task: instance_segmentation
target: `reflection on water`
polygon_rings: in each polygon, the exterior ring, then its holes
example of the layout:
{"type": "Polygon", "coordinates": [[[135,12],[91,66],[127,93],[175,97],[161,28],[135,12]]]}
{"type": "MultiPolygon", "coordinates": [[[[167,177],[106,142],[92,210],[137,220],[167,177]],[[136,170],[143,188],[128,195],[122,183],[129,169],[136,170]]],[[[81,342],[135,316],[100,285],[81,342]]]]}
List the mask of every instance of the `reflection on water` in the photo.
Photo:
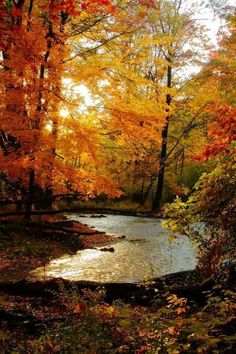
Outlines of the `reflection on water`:
{"type": "Polygon", "coordinates": [[[139,217],[124,216],[116,215],[109,215],[103,218],[78,217],[77,215],[69,215],[70,219],[80,221],[94,227],[98,230],[117,236],[126,235],[125,240],[113,245],[115,249],[115,253],[105,252],[96,249],[89,249],[77,252],[74,256],[66,256],[53,260],[44,268],[39,268],[31,272],[30,279],[40,279],[54,277],[61,277],[72,280],[87,280],[105,282],[135,282],[177,271],[185,270],[194,268],[196,264],[194,253],[189,241],[186,236],[180,236],[170,245],[168,242],[169,231],[162,228],[159,220],[139,217]]]}

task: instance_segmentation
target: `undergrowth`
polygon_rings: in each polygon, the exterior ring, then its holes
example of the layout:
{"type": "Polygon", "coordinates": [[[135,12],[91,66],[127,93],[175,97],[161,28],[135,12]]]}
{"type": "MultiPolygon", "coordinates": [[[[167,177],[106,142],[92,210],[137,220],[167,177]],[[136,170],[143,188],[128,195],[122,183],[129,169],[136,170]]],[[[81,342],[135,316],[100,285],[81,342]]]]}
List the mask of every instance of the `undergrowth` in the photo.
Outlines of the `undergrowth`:
{"type": "Polygon", "coordinates": [[[154,301],[151,307],[136,306],[124,303],[119,300],[109,304],[104,301],[105,289],[100,289],[96,292],[86,290],[80,295],[75,286],[67,290],[61,282],[60,291],[54,293],[55,303],[60,316],[54,321],[45,324],[39,333],[31,333],[21,328],[10,329],[5,325],[0,332],[1,353],[30,353],[76,353],[80,354],[115,353],[133,353],[137,354],[148,353],[234,353],[236,341],[235,330],[235,304],[236,294],[231,290],[226,290],[218,286],[205,294],[206,302],[200,305],[184,298],[179,298],[173,294],[167,294],[165,304],[154,301]]]}

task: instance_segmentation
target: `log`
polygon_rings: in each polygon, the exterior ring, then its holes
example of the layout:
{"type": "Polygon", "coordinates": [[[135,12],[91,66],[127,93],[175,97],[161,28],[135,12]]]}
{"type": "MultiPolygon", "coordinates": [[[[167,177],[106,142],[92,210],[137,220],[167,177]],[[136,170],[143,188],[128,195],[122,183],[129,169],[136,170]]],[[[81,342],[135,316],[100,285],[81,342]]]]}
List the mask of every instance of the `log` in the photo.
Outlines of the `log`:
{"type": "Polygon", "coordinates": [[[29,226],[30,227],[41,230],[43,229],[46,230],[52,230],[58,232],[63,232],[69,235],[78,235],[76,236],[84,235],[105,234],[105,232],[95,230],[81,231],[76,231],[78,230],[71,228],[73,227],[60,227],[60,223],[59,225],[55,225],[50,223],[30,223],[27,227],[29,226]]]}
{"type": "MultiPolygon", "coordinates": [[[[67,220],[63,221],[51,222],[30,222],[22,224],[23,225],[24,225],[26,229],[33,228],[40,231],[55,231],[59,233],[64,233],[68,235],[72,235],[76,236],[85,235],[106,234],[105,232],[101,231],[94,230],[89,227],[86,227],[91,230],[88,230],[78,231],[72,227],[77,224],[80,225],[82,224],[79,222],[67,220]]],[[[14,226],[11,220],[2,220],[1,223],[15,227],[14,226]]]]}
{"type": "MultiPolygon", "coordinates": [[[[63,213],[95,213],[113,214],[117,215],[138,216],[136,217],[141,216],[155,218],[161,218],[162,216],[151,211],[146,212],[129,210],[120,210],[109,208],[62,208],[64,209],[56,210],[43,210],[33,211],[32,210],[31,215],[53,215],[63,213]]],[[[4,217],[15,216],[24,216],[26,212],[7,212],[5,213],[0,213],[0,218],[4,217]]]]}
{"type": "Polygon", "coordinates": [[[32,282],[25,279],[14,283],[6,282],[0,282],[0,290],[6,293],[24,296],[52,298],[55,292],[59,294],[61,285],[62,283],[65,289],[70,289],[73,287],[77,287],[79,293],[85,289],[89,289],[95,291],[100,288],[104,288],[106,292],[105,301],[110,302],[116,299],[120,299],[126,302],[144,305],[148,306],[152,303],[154,299],[164,300],[167,294],[175,294],[181,297],[185,297],[190,300],[193,300],[201,304],[207,302],[207,297],[205,292],[211,290],[215,284],[214,278],[205,279],[199,283],[186,284],[186,277],[198,276],[196,271],[186,271],[184,272],[174,273],[158,278],[156,278],[146,284],[138,283],[104,283],[89,281],[71,281],[60,278],[54,278],[49,280],[32,282]],[[180,279],[182,279],[182,286],[180,283],[180,279]],[[172,284],[170,282],[172,278],[172,284]]]}
{"type": "Polygon", "coordinates": [[[135,303],[145,305],[150,305],[155,296],[156,298],[156,291],[152,288],[149,287],[142,284],[122,283],[103,283],[88,281],[78,281],[72,282],[60,278],[44,281],[40,281],[32,282],[25,280],[13,283],[1,282],[0,285],[0,290],[6,293],[11,294],[30,297],[40,297],[50,299],[54,297],[56,293],[60,294],[60,288],[62,283],[65,289],[70,289],[76,287],[78,292],[82,293],[84,289],[88,289],[94,291],[103,288],[106,290],[105,301],[110,303],[114,300],[119,299],[131,303],[135,303]]]}

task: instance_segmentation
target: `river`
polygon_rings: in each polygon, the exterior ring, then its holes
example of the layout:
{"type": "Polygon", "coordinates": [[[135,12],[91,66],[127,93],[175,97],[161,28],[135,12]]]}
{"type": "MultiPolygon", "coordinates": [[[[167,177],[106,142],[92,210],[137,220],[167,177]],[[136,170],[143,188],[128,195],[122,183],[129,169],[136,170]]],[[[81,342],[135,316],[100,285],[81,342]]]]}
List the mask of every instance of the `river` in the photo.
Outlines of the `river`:
{"type": "Polygon", "coordinates": [[[60,277],[71,280],[85,280],[103,282],[137,282],[146,280],[155,277],[178,271],[194,269],[196,264],[195,254],[189,240],[186,236],[179,235],[171,244],[168,241],[169,231],[162,228],[160,220],[150,218],[115,215],[108,215],[104,217],[91,218],[89,215],[82,217],[75,214],[67,216],[69,219],[79,221],[93,227],[97,230],[106,232],[108,234],[119,236],[125,235],[126,239],[113,245],[115,252],[105,252],[98,249],[88,249],[79,251],[74,255],[67,255],[53,260],[45,267],[38,268],[30,274],[29,279],[33,280],[60,277]]]}

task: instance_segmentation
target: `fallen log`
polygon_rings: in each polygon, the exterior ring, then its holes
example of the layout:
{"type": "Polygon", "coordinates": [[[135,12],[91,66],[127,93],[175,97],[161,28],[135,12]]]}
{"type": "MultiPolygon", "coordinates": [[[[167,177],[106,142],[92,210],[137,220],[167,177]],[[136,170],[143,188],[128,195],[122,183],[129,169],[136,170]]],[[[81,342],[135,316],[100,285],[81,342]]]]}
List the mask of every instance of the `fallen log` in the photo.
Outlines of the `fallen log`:
{"type": "Polygon", "coordinates": [[[104,301],[111,302],[116,299],[120,299],[124,301],[146,305],[150,305],[155,299],[163,300],[166,294],[175,294],[181,297],[185,297],[188,299],[203,303],[208,299],[204,292],[212,289],[215,284],[214,280],[210,278],[197,282],[197,278],[199,279],[196,271],[185,271],[187,272],[182,272],[170,274],[154,279],[145,284],[139,283],[102,283],[90,281],[71,281],[60,278],[56,278],[44,281],[39,281],[33,282],[26,280],[13,283],[4,282],[0,283],[0,290],[10,294],[15,294],[23,296],[31,296],[51,298],[55,293],[59,293],[62,285],[65,289],[69,289],[73,287],[77,288],[78,292],[82,292],[85,288],[94,291],[104,287],[106,293],[104,301]],[[188,280],[191,279],[192,283],[188,280]]]}
{"type": "Polygon", "coordinates": [[[53,231],[58,232],[65,233],[68,235],[80,236],[81,235],[93,235],[95,234],[102,235],[106,232],[94,230],[88,226],[75,221],[66,220],[53,222],[33,222],[13,224],[12,221],[6,220],[4,220],[0,222],[4,225],[9,225],[14,228],[20,225],[21,226],[28,230],[31,228],[35,229],[35,231],[53,231]],[[87,229],[83,230],[83,228],[84,227],[87,229]],[[77,230],[76,226],[79,226],[77,230]],[[78,230],[80,227],[81,229],[82,230],[78,230]]]}
{"type": "Polygon", "coordinates": [[[76,281],[72,282],[61,278],[53,279],[45,281],[40,281],[32,282],[25,280],[12,283],[6,282],[0,282],[0,291],[13,295],[18,295],[28,297],[42,297],[50,299],[56,296],[54,294],[60,294],[61,287],[66,290],[77,287],[78,292],[82,293],[85,288],[94,291],[103,288],[105,289],[105,301],[110,303],[114,300],[119,299],[133,303],[137,303],[145,305],[150,305],[152,301],[157,294],[154,288],[142,284],[124,283],[103,283],[88,281],[76,281]]]}
{"type": "MultiPolygon", "coordinates": [[[[30,224],[30,228],[32,227],[37,231],[47,231],[45,232],[53,231],[59,234],[60,233],[64,233],[68,235],[80,236],[81,235],[93,235],[97,234],[101,235],[106,233],[104,232],[95,230],[83,231],[84,230],[78,231],[77,230],[70,228],[56,228],[52,226],[52,227],[45,225],[46,226],[37,225],[31,226],[30,224]]],[[[28,227],[25,228],[28,229],[28,227]]]]}
{"type": "MultiPolygon", "coordinates": [[[[157,214],[154,212],[150,211],[146,212],[131,210],[120,210],[109,208],[93,208],[89,207],[91,208],[65,208],[58,210],[41,210],[33,211],[32,210],[31,215],[53,215],[63,213],[96,213],[124,215],[131,216],[139,216],[155,218],[161,218],[162,216],[161,214],[157,214]]],[[[0,218],[4,217],[15,216],[24,216],[26,212],[7,212],[5,213],[0,213],[0,218]]]]}

